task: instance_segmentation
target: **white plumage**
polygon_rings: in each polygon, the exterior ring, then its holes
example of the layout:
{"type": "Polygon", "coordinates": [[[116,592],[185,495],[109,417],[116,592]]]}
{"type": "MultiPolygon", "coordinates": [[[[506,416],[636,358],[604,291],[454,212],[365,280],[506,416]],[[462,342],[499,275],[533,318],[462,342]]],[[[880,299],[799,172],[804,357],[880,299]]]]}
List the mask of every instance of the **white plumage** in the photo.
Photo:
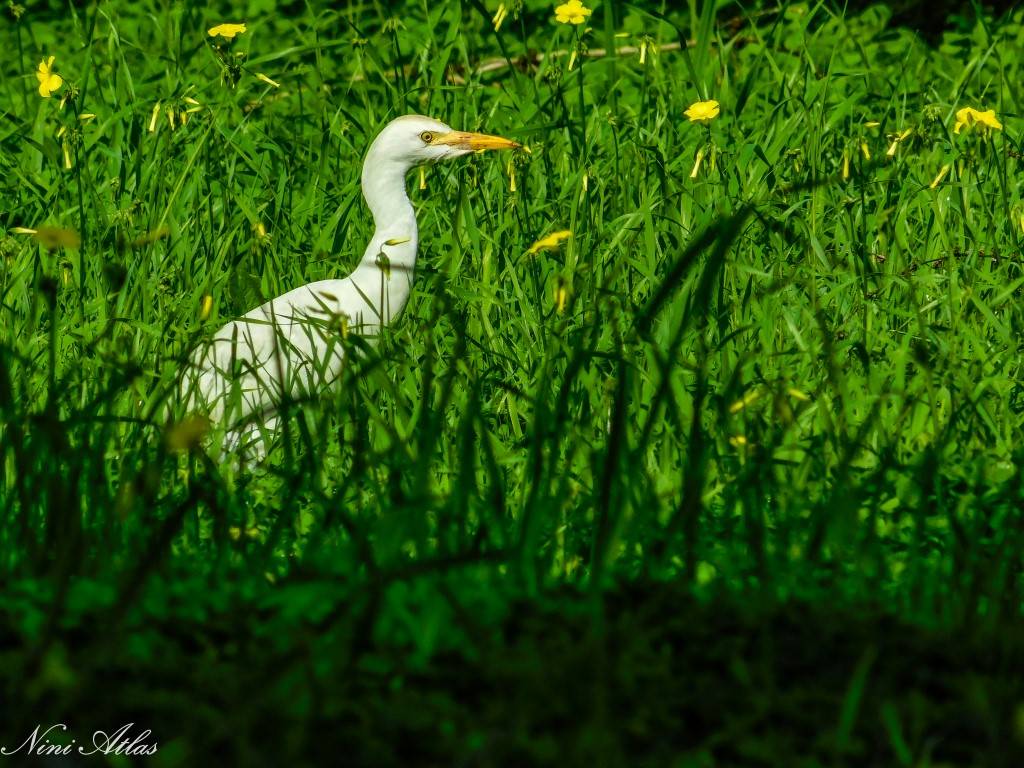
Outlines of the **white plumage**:
{"type": "Polygon", "coordinates": [[[222,327],[211,340],[195,350],[180,385],[181,395],[188,408],[230,428],[224,443],[229,449],[252,442],[256,451],[262,453],[262,442],[253,439],[262,429],[276,428],[276,411],[283,398],[314,394],[331,386],[342,373],[344,334],[353,333],[372,338],[402,311],[410,295],[417,253],[418,233],[416,217],[406,191],[406,174],[415,165],[460,157],[477,150],[518,148],[519,144],[496,136],[456,131],[435,119],[411,114],[393,120],[377,136],[365,156],[361,179],[362,191],[375,223],[375,231],[356,270],[345,278],[318,281],[287,292],[222,327]]]}

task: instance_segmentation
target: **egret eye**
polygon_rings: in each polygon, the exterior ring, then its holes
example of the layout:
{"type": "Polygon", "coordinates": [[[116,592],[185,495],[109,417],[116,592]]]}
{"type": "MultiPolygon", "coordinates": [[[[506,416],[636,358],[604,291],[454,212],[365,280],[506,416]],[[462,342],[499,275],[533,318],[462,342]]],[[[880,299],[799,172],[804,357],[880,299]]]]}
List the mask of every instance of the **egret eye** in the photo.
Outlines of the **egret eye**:
{"type": "Polygon", "coordinates": [[[434,134],[429,131],[425,131],[420,134],[421,139],[425,144],[430,144],[434,139],[434,134]]]}

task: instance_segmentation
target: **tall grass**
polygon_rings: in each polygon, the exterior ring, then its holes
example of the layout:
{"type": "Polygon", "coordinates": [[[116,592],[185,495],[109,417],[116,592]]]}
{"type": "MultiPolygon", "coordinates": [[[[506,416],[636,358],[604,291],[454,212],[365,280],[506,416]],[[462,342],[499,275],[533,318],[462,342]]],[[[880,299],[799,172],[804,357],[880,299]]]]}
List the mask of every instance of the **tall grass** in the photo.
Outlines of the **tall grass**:
{"type": "Polygon", "coordinates": [[[1021,13],[960,21],[932,47],[888,22],[881,5],[849,17],[814,4],[748,11],[726,4],[603,3],[583,29],[556,24],[549,4],[528,0],[495,30],[490,3],[251,5],[245,16],[195,3],[33,4],[4,25],[0,91],[0,436],[0,551],[14,648],[8,691],[33,691],[15,726],[36,722],[47,705],[70,707],[103,669],[68,662],[68,631],[97,620],[142,670],[160,643],[139,622],[198,621],[262,605],[273,641],[304,655],[321,631],[338,642],[336,663],[358,665],[378,642],[411,648],[425,666],[438,650],[474,643],[449,625],[452,611],[477,612],[482,626],[506,614],[505,602],[571,585],[596,598],[613,582],[673,581],[687,593],[877,606],[930,626],[999,625],[1019,619],[1022,587],[1022,216],[1018,117],[1024,23],[1021,13]],[[363,151],[387,120],[410,111],[524,141],[533,153],[510,160],[483,155],[409,179],[423,239],[412,301],[378,346],[353,359],[338,390],[287,406],[282,438],[263,468],[239,472],[164,417],[187,352],[224,322],[293,287],[350,271],[373,230],[357,184],[363,151]],[[1004,130],[952,132],[958,108],[995,108],[1004,130]],[[13,231],[47,224],[80,234],[80,247],[54,247],[13,231]],[[36,93],[35,65],[50,54],[66,84],[49,100],[36,93]],[[706,126],[686,121],[684,109],[706,97],[721,102],[721,115],[706,126]],[[249,31],[230,42],[206,35],[214,23],[245,20],[249,31]],[[531,243],[562,228],[574,233],[562,249],[530,252],[531,243]],[[70,663],[79,687],[60,677],[70,663]]]}

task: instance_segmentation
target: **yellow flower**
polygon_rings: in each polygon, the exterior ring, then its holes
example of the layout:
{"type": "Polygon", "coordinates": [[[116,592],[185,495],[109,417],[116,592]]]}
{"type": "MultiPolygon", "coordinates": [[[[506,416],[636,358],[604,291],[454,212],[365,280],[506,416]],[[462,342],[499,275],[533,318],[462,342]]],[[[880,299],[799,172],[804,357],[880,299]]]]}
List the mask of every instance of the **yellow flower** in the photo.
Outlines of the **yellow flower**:
{"type": "Polygon", "coordinates": [[[705,148],[701,147],[698,151],[696,157],[695,162],[690,174],[690,178],[693,179],[697,178],[701,164],[705,154],[705,148]]]}
{"type": "Polygon", "coordinates": [[[245,24],[228,23],[224,23],[213,27],[208,30],[209,36],[213,37],[220,36],[226,39],[233,39],[236,35],[243,34],[247,31],[245,24]]]}
{"type": "Polygon", "coordinates": [[[746,393],[741,399],[731,404],[729,410],[730,414],[735,414],[749,406],[761,398],[762,394],[761,390],[757,388],[753,388],[746,393]]]}
{"type": "Polygon", "coordinates": [[[504,3],[500,3],[496,12],[492,20],[495,32],[499,31],[502,24],[507,16],[507,10],[504,3]]]}
{"type": "Polygon", "coordinates": [[[555,293],[555,302],[557,313],[563,314],[571,298],[571,290],[565,278],[559,277],[556,284],[555,293]]]}
{"type": "Polygon", "coordinates": [[[717,117],[720,111],[720,104],[715,100],[694,102],[684,113],[691,122],[708,122],[717,117]]]}
{"type": "Polygon", "coordinates": [[[893,157],[895,155],[898,144],[906,139],[911,134],[912,130],[910,129],[906,129],[895,134],[891,134],[890,137],[892,141],[886,153],[888,157],[893,157]]]}
{"type": "Polygon", "coordinates": [[[550,250],[557,249],[561,242],[571,237],[572,233],[569,229],[552,233],[545,237],[537,241],[528,249],[527,253],[531,254],[535,254],[542,250],[550,250]]]}
{"type": "Polygon", "coordinates": [[[809,402],[812,398],[801,390],[791,387],[787,389],[787,393],[794,398],[805,402],[809,402]]]}
{"type": "Polygon", "coordinates": [[[29,235],[51,252],[60,248],[67,248],[78,249],[81,243],[81,239],[76,230],[44,225],[34,228],[16,227],[11,230],[18,234],[29,235]]]}
{"type": "Polygon", "coordinates": [[[935,189],[941,182],[950,170],[951,166],[950,164],[944,164],[940,170],[938,174],[929,186],[929,189],[935,189]]]}
{"type": "Polygon", "coordinates": [[[41,60],[36,71],[36,76],[39,82],[39,86],[38,90],[41,97],[48,98],[63,85],[63,79],[52,71],[52,67],[55,57],[50,55],[47,59],[41,60]]]}
{"type": "Polygon", "coordinates": [[[580,0],[569,0],[569,2],[559,6],[555,9],[556,19],[559,23],[578,25],[585,23],[588,16],[592,13],[591,9],[584,6],[580,0]]]}
{"type": "Polygon", "coordinates": [[[980,111],[969,107],[965,107],[957,111],[954,132],[958,135],[963,127],[971,128],[978,123],[985,128],[991,128],[997,130],[1002,130],[1003,126],[996,117],[994,110],[980,111]]]}

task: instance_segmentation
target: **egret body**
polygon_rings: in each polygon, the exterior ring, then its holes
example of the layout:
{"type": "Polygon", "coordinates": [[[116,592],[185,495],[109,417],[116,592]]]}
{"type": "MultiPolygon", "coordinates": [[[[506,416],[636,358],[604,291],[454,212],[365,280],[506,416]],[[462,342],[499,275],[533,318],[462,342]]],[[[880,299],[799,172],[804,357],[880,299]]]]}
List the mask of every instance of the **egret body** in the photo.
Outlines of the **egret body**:
{"type": "Polygon", "coordinates": [[[361,178],[362,191],[376,228],[357,268],[346,278],[318,281],[287,292],[220,328],[210,341],[193,352],[190,369],[181,381],[181,395],[191,410],[203,413],[215,422],[223,422],[229,429],[225,444],[229,448],[245,442],[262,428],[275,428],[277,408],[284,398],[313,394],[332,385],[340,375],[344,358],[343,336],[349,332],[372,338],[401,312],[410,297],[418,246],[417,220],[406,190],[407,171],[420,164],[462,157],[475,151],[518,148],[520,144],[497,136],[457,131],[434,119],[411,114],[393,120],[376,137],[365,156],[361,178]]]}

